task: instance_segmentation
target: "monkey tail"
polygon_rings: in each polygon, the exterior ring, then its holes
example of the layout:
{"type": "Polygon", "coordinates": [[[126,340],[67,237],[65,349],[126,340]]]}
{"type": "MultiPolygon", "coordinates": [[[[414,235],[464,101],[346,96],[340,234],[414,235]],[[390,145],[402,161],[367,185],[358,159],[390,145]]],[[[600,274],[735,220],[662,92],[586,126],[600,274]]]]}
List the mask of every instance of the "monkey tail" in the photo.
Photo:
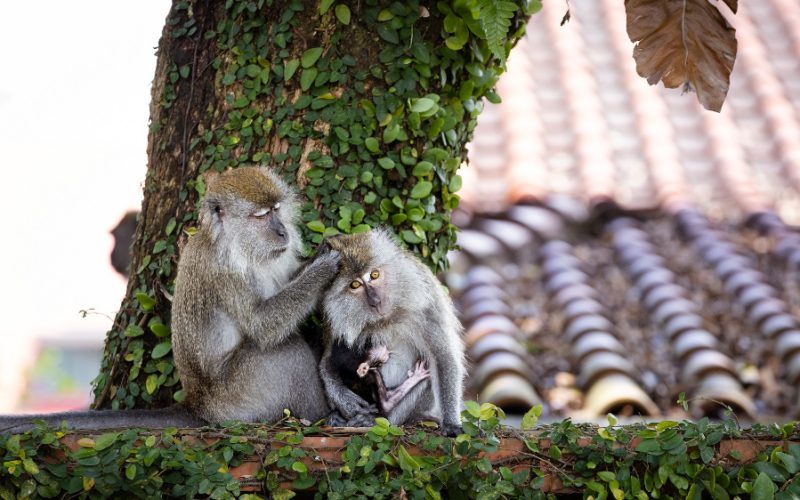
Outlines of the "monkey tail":
{"type": "Polygon", "coordinates": [[[185,407],[176,405],[168,408],[150,410],[144,409],[122,410],[96,410],[52,413],[48,414],[0,415],[0,433],[22,433],[36,428],[37,422],[43,421],[48,427],[57,427],[63,424],[70,430],[89,430],[93,431],[134,428],[158,428],[177,427],[181,428],[205,426],[207,423],[191,414],[185,407]]]}

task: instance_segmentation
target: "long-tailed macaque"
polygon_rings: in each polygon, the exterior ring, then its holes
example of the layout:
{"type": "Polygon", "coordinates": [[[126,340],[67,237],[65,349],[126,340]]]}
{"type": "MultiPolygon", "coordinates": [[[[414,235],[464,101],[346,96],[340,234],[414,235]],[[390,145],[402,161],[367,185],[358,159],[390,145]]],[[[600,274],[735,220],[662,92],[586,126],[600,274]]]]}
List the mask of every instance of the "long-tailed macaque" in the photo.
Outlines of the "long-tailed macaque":
{"type": "Polygon", "coordinates": [[[465,365],[460,323],[456,317],[452,303],[435,277],[416,257],[401,248],[386,231],[375,230],[365,233],[335,237],[328,240],[329,247],[341,255],[340,270],[323,297],[323,307],[326,324],[326,346],[320,366],[320,372],[330,404],[346,421],[363,422],[365,417],[374,417],[374,406],[346,386],[336,367],[335,345],[341,342],[348,348],[364,352],[366,346],[386,346],[392,354],[378,369],[386,386],[392,389],[400,386],[416,368],[419,361],[424,361],[430,372],[429,378],[419,381],[386,415],[391,423],[398,425],[429,419],[438,420],[442,434],[454,435],[461,431],[460,413],[465,365]]]}

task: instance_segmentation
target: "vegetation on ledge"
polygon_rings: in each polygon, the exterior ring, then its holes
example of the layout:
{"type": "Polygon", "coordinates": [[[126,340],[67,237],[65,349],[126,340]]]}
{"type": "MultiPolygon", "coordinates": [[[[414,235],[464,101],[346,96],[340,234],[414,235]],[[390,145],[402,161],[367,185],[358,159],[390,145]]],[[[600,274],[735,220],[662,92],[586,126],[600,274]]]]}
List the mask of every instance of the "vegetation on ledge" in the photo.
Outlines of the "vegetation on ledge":
{"type": "Polygon", "coordinates": [[[372,428],[356,431],[306,425],[289,417],[276,426],[229,424],[220,428],[110,431],[99,435],[77,435],[42,427],[22,435],[0,434],[0,499],[76,496],[186,497],[207,496],[214,498],[291,498],[299,493],[334,498],[400,497],[405,498],[555,498],[562,494],[582,494],[584,498],[732,498],[738,496],[760,499],[795,498],[800,494],[800,445],[795,423],[741,429],[735,421],[664,422],[619,426],[611,415],[608,426],[578,425],[569,420],[534,428],[541,408],[534,408],[524,417],[522,432],[498,425],[504,413],[493,405],[468,402],[463,415],[465,433],[453,439],[441,437],[425,427],[401,429],[382,419],[372,428]]]}

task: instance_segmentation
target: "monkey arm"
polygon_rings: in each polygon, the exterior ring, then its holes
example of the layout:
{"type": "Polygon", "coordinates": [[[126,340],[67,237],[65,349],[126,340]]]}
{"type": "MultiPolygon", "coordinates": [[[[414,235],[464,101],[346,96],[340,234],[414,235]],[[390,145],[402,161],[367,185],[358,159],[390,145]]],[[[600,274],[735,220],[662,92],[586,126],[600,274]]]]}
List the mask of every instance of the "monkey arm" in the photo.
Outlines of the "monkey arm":
{"type": "Polygon", "coordinates": [[[330,405],[338,411],[346,419],[351,420],[355,415],[366,414],[373,414],[378,411],[375,407],[356,394],[345,385],[332,362],[332,352],[333,342],[328,341],[320,363],[320,376],[330,405]]]}
{"type": "Polygon", "coordinates": [[[422,381],[430,377],[430,373],[425,366],[424,360],[416,364],[414,371],[409,372],[409,377],[398,386],[388,391],[385,384],[379,369],[373,369],[376,385],[377,383],[380,405],[381,409],[384,414],[391,412],[402,399],[416,386],[422,381]]]}
{"type": "Polygon", "coordinates": [[[315,308],[322,291],[330,282],[337,271],[338,263],[340,258],[338,252],[329,252],[317,258],[307,266],[279,292],[269,298],[259,300],[251,305],[252,310],[239,312],[239,322],[242,333],[253,340],[263,348],[269,348],[283,343],[296,332],[299,325],[315,308]]]}

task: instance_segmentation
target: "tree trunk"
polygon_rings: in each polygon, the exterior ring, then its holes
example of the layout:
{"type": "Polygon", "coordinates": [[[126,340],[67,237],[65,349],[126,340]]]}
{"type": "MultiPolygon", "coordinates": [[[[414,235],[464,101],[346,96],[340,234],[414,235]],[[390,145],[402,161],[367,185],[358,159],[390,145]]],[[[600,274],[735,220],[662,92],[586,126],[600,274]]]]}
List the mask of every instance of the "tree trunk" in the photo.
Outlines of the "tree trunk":
{"type": "Polygon", "coordinates": [[[446,252],[454,247],[454,232],[449,213],[458,205],[459,169],[484,96],[496,97],[492,91],[512,44],[522,35],[526,18],[539,7],[539,2],[473,2],[458,0],[427,8],[415,2],[354,2],[265,0],[216,2],[197,0],[174,2],[160,41],[152,94],[147,173],[143,204],[135,239],[127,295],[107,336],[101,372],[95,380],[95,408],[163,407],[181,399],[179,379],[172,362],[169,325],[171,295],[180,249],[197,219],[197,205],[205,189],[202,173],[256,163],[272,165],[304,195],[302,227],[308,250],[331,233],[363,231],[376,226],[388,226],[435,271],[446,268],[446,252]]]}

